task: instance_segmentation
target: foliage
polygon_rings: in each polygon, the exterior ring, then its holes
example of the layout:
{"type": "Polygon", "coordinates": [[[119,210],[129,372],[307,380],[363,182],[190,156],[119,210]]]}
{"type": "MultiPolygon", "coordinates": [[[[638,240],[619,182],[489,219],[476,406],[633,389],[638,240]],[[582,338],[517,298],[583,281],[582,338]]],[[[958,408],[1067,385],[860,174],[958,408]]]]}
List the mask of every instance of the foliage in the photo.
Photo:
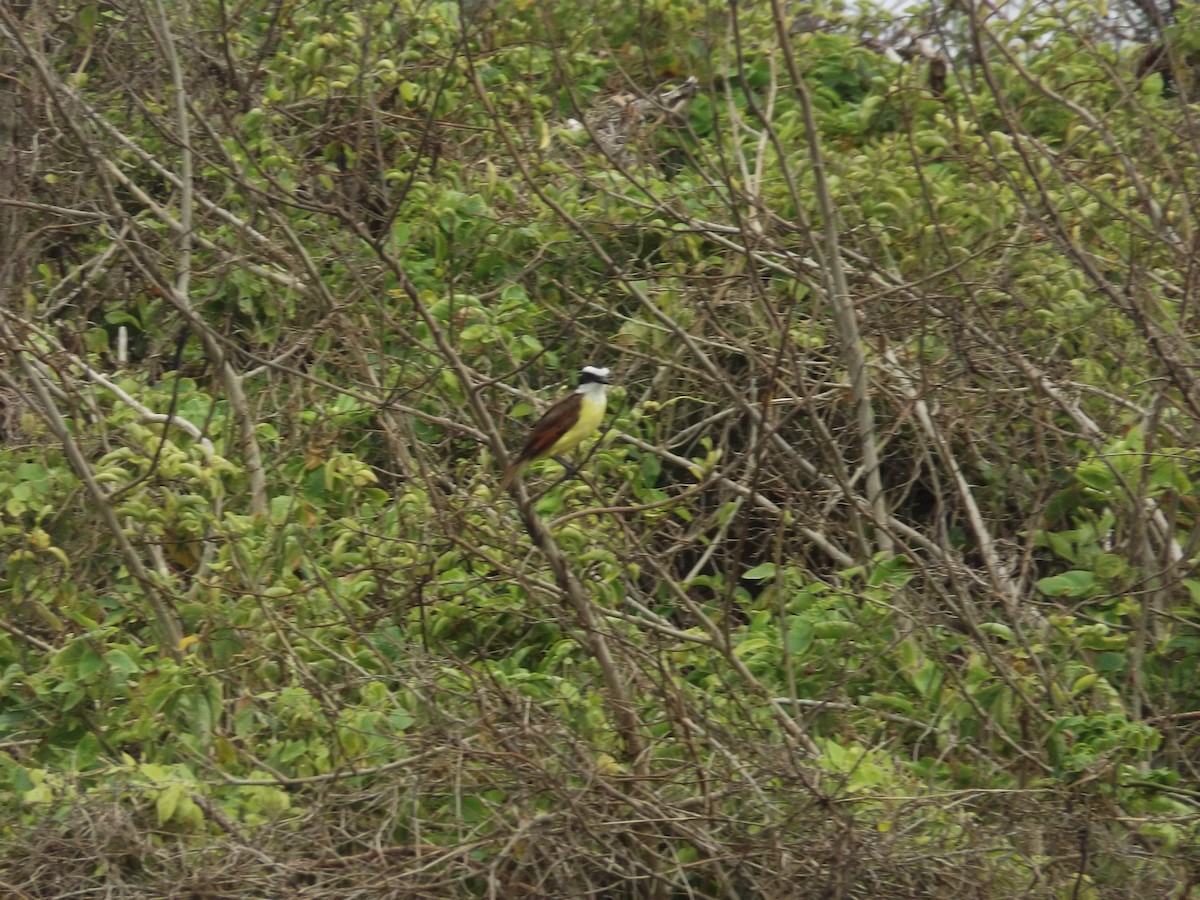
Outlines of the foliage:
{"type": "Polygon", "coordinates": [[[1189,100],[1193,10],[1184,7],[1163,33],[1167,70],[1143,78],[1141,49],[1113,36],[1093,4],[1052,4],[985,21],[930,9],[911,24],[943,41],[932,51],[871,15],[741,4],[558,2],[69,4],[37,0],[2,12],[0,115],[14,123],[15,153],[1,168],[0,280],[12,298],[0,316],[0,776],[7,785],[0,881],[33,896],[208,891],[211,896],[351,896],[368,885],[401,895],[589,895],[616,884],[630,896],[1164,896],[1199,877],[1196,779],[1200,579],[1195,570],[1200,388],[1192,336],[1198,141],[1189,100]],[[512,499],[496,492],[501,453],[577,368],[592,361],[617,370],[605,432],[564,471],[555,461],[534,466],[512,499]],[[680,111],[649,102],[692,77],[698,91],[680,111]]]}

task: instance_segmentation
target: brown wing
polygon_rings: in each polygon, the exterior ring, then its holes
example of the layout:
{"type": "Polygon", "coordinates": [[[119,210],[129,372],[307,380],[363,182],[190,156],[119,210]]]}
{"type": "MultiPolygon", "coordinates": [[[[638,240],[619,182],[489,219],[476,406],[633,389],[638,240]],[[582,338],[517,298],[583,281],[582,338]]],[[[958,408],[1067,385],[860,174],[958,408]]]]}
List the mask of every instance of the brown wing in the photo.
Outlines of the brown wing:
{"type": "Polygon", "coordinates": [[[521,463],[532,461],[547,453],[557,440],[577,421],[579,414],[578,408],[581,401],[581,395],[573,393],[555,402],[544,414],[533,427],[516,460],[521,463]]]}

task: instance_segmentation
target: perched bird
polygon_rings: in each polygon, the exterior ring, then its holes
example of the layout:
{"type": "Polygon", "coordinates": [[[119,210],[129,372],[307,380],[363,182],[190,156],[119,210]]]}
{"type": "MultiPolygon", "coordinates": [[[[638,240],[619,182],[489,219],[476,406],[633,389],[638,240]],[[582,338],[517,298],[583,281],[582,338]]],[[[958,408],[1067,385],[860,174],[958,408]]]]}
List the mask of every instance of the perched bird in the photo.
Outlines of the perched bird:
{"type": "Polygon", "coordinates": [[[530,462],[563,453],[573,448],[597,430],[602,421],[606,406],[606,391],[609,381],[609,368],[586,366],[582,370],[578,387],[575,392],[560,399],[551,405],[531,430],[522,448],[505,469],[500,482],[500,490],[506,489],[521,469],[530,462]]]}
{"type": "Polygon", "coordinates": [[[639,135],[664,122],[679,124],[685,120],[684,112],[688,104],[699,92],[699,81],[694,76],[689,78],[678,88],[640,97],[631,93],[618,93],[595,105],[584,115],[585,123],[568,119],[567,128],[568,132],[585,131],[592,136],[609,159],[623,165],[633,164],[638,158],[639,135]]]}

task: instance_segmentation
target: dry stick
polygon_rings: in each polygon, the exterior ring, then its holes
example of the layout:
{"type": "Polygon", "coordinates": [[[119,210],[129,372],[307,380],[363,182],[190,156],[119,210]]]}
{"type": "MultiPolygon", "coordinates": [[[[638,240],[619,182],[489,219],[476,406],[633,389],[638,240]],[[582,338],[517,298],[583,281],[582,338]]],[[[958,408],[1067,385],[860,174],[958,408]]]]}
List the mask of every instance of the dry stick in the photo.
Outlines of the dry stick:
{"type": "MultiPolygon", "coordinates": [[[[765,252],[744,246],[730,239],[728,235],[742,234],[738,228],[698,219],[663,204],[648,206],[634,197],[628,201],[671,216],[719,246],[753,259],[755,263],[785,276],[795,277],[799,265],[817,268],[817,264],[782,249],[775,251],[780,258],[790,261],[792,266],[786,265],[765,252]]],[[[760,415],[758,407],[747,403],[742,395],[731,390],[725,379],[715,372],[711,362],[698,348],[702,346],[716,346],[712,341],[694,337],[681,330],[675,322],[651,305],[649,310],[663,324],[647,323],[652,327],[659,327],[683,341],[699,358],[709,376],[721,384],[739,411],[757,421],[760,415]]],[[[951,565],[955,564],[942,547],[915,532],[911,527],[893,517],[888,517],[884,522],[890,530],[907,536],[951,565]]],[[[801,472],[824,483],[828,480],[778,434],[771,432],[769,436],[773,446],[797,465],[801,472]]],[[[555,203],[544,196],[536,183],[530,180],[530,187],[557,213],[586,239],[592,239],[581,226],[555,203]]],[[[858,498],[846,484],[836,484],[848,502],[855,506],[869,506],[869,499],[858,498]]],[[[625,441],[667,459],[661,450],[623,435],[625,441]]],[[[754,501],[765,509],[779,510],[770,501],[756,497],[754,501]]],[[[740,493],[747,493],[749,489],[735,482],[722,479],[740,493]]],[[[835,558],[849,565],[854,564],[843,551],[837,551],[835,558]]],[[[630,291],[646,305],[644,293],[631,286],[630,291]]],[[[841,253],[852,258],[856,255],[842,247],[841,253]]],[[[604,260],[609,260],[600,249],[594,247],[604,260]]],[[[683,462],[684,467],[694,466],[689,460],[683,462]]],[[[516,164],[524,171],[524,164],[518,159],[516,164]]],[[[613,194],[621,199],[625,195],[613,194]]]]}
{"type": "MultiPolygon", "coordinates": [[[[0,619],[0,629],[5,631],[24,640],[33,646],[47,653],[56,653],[61,649],[45,641],[4,619],[0,619]]],[[[40,739],[33,739],[27,743],[40,743],[40,739]]],[[[26,742],[5,742],[11,745],[26,742]]]]}
{"type": "MultiPolygon", "coordinates": [[[[688,348],[689,352],[700,362],[707,375],[720,385],[731,401],[759,427],[763,428],[773,446],[798,465],[804,473],[812,477],[819,477],[818,471],[791,446],[766,422],[758,405],[750,403],[740,391],[724,377],[712,359],[703,351],[695,338],[653,302],[646,292],[626,279],[623,283],[645,310],[688,348]]],[[[576,233],[586,241],[591,249],[615,277],[625,279],[625,273],[588,230],[581,223],[545,192],[529,170],[524,158],[519,154],[511,135],[505,127],[476,71],[472,68],[470,74],[478,95],[489,112],[500,136],[507,146],[513,159],[526,183],[539,199],[576,233]]],[[[883,522],[890,524],[894,529],[901,527],[901,523],[885,518],[883,522]]],[[[859,503],[856,497],[847,496],[851,502],[859,503]]],[[[749,488],[741,487],[741,491],[752,492],[749,488]]]]}
{"type": "Polygon", "coordinates": [[[7,207],[44,212],[70,219],[76,219],[87,222],[102,223],[108,221],[113,218],[105,214],[84,210],[78,210],[70,208],[18,199],[4,197],[0,197],[0,207],[7,207]]]}
{"type": "MultiPolygon", "coordinates": [[[[160,272],[152,260],[145,257],[137,243],[127,243],[131,260],[159,289],[200,335],[226,390],[228,402],[236,417],[246,466],[251,484],[251,510],[265,516],[267,509],[265,475],[254,432],[254,425],[241,381],[227,360],[213,331],[194,310],[186,293],[180,293],[179,287],[187,287],[190,276],[191,221],[192,209],[190,193],[185,192],[186,202],[181,202],[180,214],[187,220],[175,223],[174,230],[180,234],[180,248],[188,251],[173,283],[160,272]]],[[[11,14],[0,3],[0,19],[9,29],[25,56],[33,65],[60,115],[95,168],[107,202],[116,217],[126,219],[122,205],[115,195],[107,174],[116,177],[128,186],[135,187],[112,162],[96,154],[77,117],[70,114],[63,104],[64,99],[70,100],[86,114],[91,112],[88,106],[56,76],[40,52],[33,48],[15,28],[11,14]]],[[[172,55],[179,80],[175,89],[183,91],[182,75],[168,32],[163,36],[172,55]]],[[[190,184],[190,150],[185,139],[182,145],[190,184]]],[[[184,139],[187,135],[186,120],[181,124],[184,139]]],[[[149,202],[144,192],[137,190],[140,197],[149,202]]],[[[186,101],[182,108],[186,118],[186,101]]]]}
{"type": "Polygon", "coordinates": [[[780,46],[802,110],[814,179],[814,188],[821,210],[824,237],[825,265],[828,273],[830,301],[833,306],[852,385],[863,465],[867,476],[867,497],[874,514],[878,532],[877,541],[881,550],[888,552],[892,550],[892,540],[885,526],[888,519],[887,501],[883,489],[878,457],[873,408],[866,362],[856,316],[842,264],[837,217],[824,169],[824,161],[810,93],[798,70],[792,50],[790,37],[780,0],[770,0],[780,46]]]}
{"type": "Polygon", "coordinates": [[[776,615],[780,632],[779,636],[786,687],[790,700],[794,703],[791,707],[793,718],[799,718],[799,709],[794,705],[799,695],[796,677],[796,665],[791,646],[790,635],[791,619],[788,614],[790,597],[779,579],[784,569],[783,562],[783,542],[784,528],[776,529],[774,554],[776,569],[774,574],[775,590],[777,605],[776,615]]]}
{"type": "MultiPolygon", "coordinates": [[[[1129,667],[1130,683],[1126,704],[1130,711],[1130,718],[1139,722],[1144,714],[1144,706],[1150,706],[1152,702],[1145,688],[1144,673],[1145,654],[1150,637],[1151,612],[1155,613],[1155,622],[1166,607],[1162,600],[1163,582],[1159,574],[1152,574],[1158,567],[1147,521],[1143,516],[1133,516],[1131,524],[1132,542],[1142,569],[1146,574],[1143,583],[1146,591],[1139,591],[1140,614],[1137,618],[1129,650],[1131,663],[1129,667]]],[[[1143,460],[1137,474],[1137,494],[1130,497],[1138,509],[1145,509],[1149,504],[1148,488],[1153,469],[1152,460],[1158,434],[1156,419],[1161,412],[1164,391],[1160,390],[1153,412],[1155,417],[1146,422],[1146,435],[1142,453],[1143,460]]],[[[1169,562],[1164,568],[1168,571],[1174,568],[1169,562]]]]}
{"type": "MultiPolygon", "coordinates": [[[[48,291],[43,301],[44,308],[38,313],[37,318],[43,320],[51,319],[83,293],[105,271],[108,262],[121,246],[120,241],[113,241],[106,246],[103,251],[93,258],[78,265],[60,279],[58,283],[48,291]],[[64,297],[56,299],[56,294],[67,287],[76,278],[80,283],[64,297]]],[[[121,229],[121,238],[125,236],[131,226],[129,222],[124,222],[121,229]]]]}
{"type": "MultiPolygon", "coordinates": [[[[182,183],[179,177],[88,105],[79,96],[72,96],[93,124],[112,137],[138,158],[139,162],[147,166],[175,188],[182,190],[182,183]]],[[[205,211],[229,225],[253,244],[260,247],[278,264],[290,267],[292,261],[286,258],[275,243],[237,216],[193,188],[193,201],[203,207],[205,211]]],[[[258,276],[285,287],[306,290],[310,287],[295,276],[283,271],[273,270],[237,259],[226,253],[217,245],[204,239],[198,234],[193,234],[193,240],[196,245],[226,257],[227,261],[240,264],[258,276]]],[[[154,203],[148,206],[160,220],[177,232],[181,225],[154,203]]],[[[220,147],[220,140],[201,118],[200,125],[205,128],[216,145],[220,147]]],[[[255,188],[243,179],[238,181],[239,187],[250,190],[255,188]]]]}
{"type": "MultiPolygon", "coordinates": [[[[589,649],[601,670],[628,761],[635,773],[645,777],[649,774],[645,742],[640,730],[641,725],[624,678],[611,652],[600,625],[597,611],[543,523],[538,517],[522,482],[518,480],[515,486],[520,511],[532,540],[545,557],[557,582],[571,604],[586,638],[589,649]]],[[[471,411],[497,458],[507,463],[507,454],[498,429],[476,386],[477,380],[450,343],[437,319],[432,315],[418,290],[399,263],[382,249],[359,223],[353,226],[359,237],[389,268],[433,337],[443,359],[448,362],[466,392],[471,411]]]]}
{"type": "Polygon", "coordinates": [[[24,328],[29,330],[77,367],[88,379],[111,393],[121,402],[138,414],[144,423],[173,425],[194,439],[210,462],[215,452],[213,444],[196,425],[176,414],[169,415],[154,412],[134,398],[109,378],[91,367],[79,357],[67,351],[55,335],[6,311],[0,310],[0,315],[17,322],[24,328]]]}
{"type": "Polygon", "coordinates": [[[624,603],[636,611],[637,615],[618,610],[608,610],[604,613],[608,618],[612,618],[632,624],[643,630],[655,632],[679,641],[718,649],[716,642],[709,638],[680,630],[658,616],[647,607],[627,594],[623,599],[624,603]]]}
{"type": "MultiPolygon", "coordinates": [[[[898,382],[901,392],[911,404],[919,425],[949,472],[982,556],[992,588],[1000,597],[1006,612],[1014,623],[1017,634],[1044,683],[1048,694],[1053,698],[1053,681],[1045,670],[1039,655],[1033,651],[1022,627],[1023,622],[1043,631],[1048,623],[1035,607],[1022,603],[1021,587],[1012,574],[1013,563],[1002,559],[960,465],[944,435],[934,422],[927,403],[916,390],[912,376],[902,368],[894,352],[888,348],[884,355],[886,368],[898,382]]],[[[974,634],[983,637],[974,610],[964,604],[962,611],[974,634]]],[[[985,639],[982,644],[985,653],[1000,672],[1004,670],[985,639]]],[[[1013,690],[1033,708],[1033,701],[1014,683],[1013,690]]]]}
{"type": "MultiPolygon", "coordinates": [[[[190,287],[194,205],[193,160],[191,145],[187,92],[175,44],[162,0],[154,0],[155,15],[152,20],[162,51],[167,58],[175,93],[175,109],[180,157],[179,254],[171,295],[176,306],[191,308],[190,287]]],[[[208,327],[199,333],[220,374],[230,407],[234,411],[243,455],[250,482],[250,509],[253,514],[266,516],[268,504],[265,471],[255,432],[255,422],[251,414],[242,379],[224,354],[208,327]]]]}
{"type": "MultiPolygon", "coordinates": [[[[992,334],[975,324],[962,322],[969,333],[1000,356],[1013,360],[1029,382],[1057,405],[1059,409],[1071,419],[1097,449],[1102,449],[1106,436],[1101,428],[1090,416],[1023,353],[1015,353],[992,334]]],[[[1159,539],[1165,546],[1172,562],[1181,565],[1186,556],[1178,540],[1174,538],[1161,507],[1156,501],[1150,500],[1148,505],[1159,539]]],[[[887,293],[899,293],[914,300],[917,296],[911,293],[913,283],[907,282],[898,274],[873,269],[865,274],[887,293]]],[[[1090,386],[1071,385],[1103,396],[1110,401],[1134,410],[1144,417],[1148,417],[1148,412],[1125,398],[1120,398],[1090,386]]],[[[956,318],[934,304],[931,309],[936,315],[949,319],[956,318]]],[[[843,250],[857,263],[864,264],[869,261],[848,250],[843,250]]],[[[1110,469],[1116,478],[1121,479],[1121,474],[1110,464],[1110,469]]],[[[943,270],[948,272],[958,268],[960,264],[956,263],[943,270]]]]}
{"type": "MultiPolygon", "coordinates": [[[[1098,288],[1138,326],[1165,365],[1172,379],[1194,413],[1200,414],[1200,395],[1192,396],[1197,387],[1184,360],[1175,358],[1166,345],[1179,336],[1164,331],[1138,307],[1131,297],[1126,301],[1095,268],[1091,254],[1076,244],[1056,214],[1051,221],[1062,245],[1098,288]]],[[[1014,354],[1017,364],[1031,381],[1056,403],[1099,446],[1104,437],[1101,428],[1075,404],[1064,397],[1061,391],[1022,354],[1014,354]]],[[[1173,563],[1182,564],[1184,555],[1159,505],[1154,503],[1150,517],[1173,563]]],[[[1047,210],[1055,208],[1041,177],[1029,156],[1019,129],[1013,129],[1013,143],[1047,210]]],[[[979,38],[983,32],[995,43],[999,43],[990,32],[975,23],[974,34],[985,79],[994,96],[1001,102],[1003,98],[979,38]]],[[[1034,76],[1013,60],[1004,47],[1000,50],[1021,74],[1052,100],[1063,103],[1078,114],[1088,117],[1087,111],[1040,84],[1034,76]]],[[[995,338],[975,326],[968,326],[975,335],[1000,352],[1008,352],[995,338]]],[[[1022,191],[1014,185],[1015,191],[1031,214],[1038,216],[1038,212],[1022,191]]],[[[1132,499],[1137,499],[1117,469],[1109,466],[1115,477],[1121,482],[1132,499]]],[[[1054,157],[1040,143],[1030,139],[1038,151],[1054,162],[1054,157]]],[[[1011,123],[1012,113],[1002,101],[1000,107],[1011,123]]],[[[1101,131],[1112,146],[1117,146],[1106,131],[1101,131]]],[[[1152,198],[1144,196],[1144,202],[1153,204],[1152,198]]],[[[1123,163],[1129,163],[1121,153],[1123,163]]]]}
{"type": "MultiPolygon", "coordinates": [[[[704,610],[653,556],[646,559],[654,569],[660,581],[700,624],[713,640],[714,645],[740,678],[764,701],[784,730],[789,743],[800,748],[813,757],[820,757],[820,751],[805,731],[751,672],[736,652],[736,648],[729,642],[727,633],[704,610]]],[[[807,787],[819,795],[816,782],[806,773],[801,772],[807,787]]]]}
{"type": "Polygon", "coordinates": [[[187,101],[187,93],[180,64],[162,0],[154,0],[153,7],[155,15],[150,18],[151,27],[159,41],[160,49],[167,59],[175,95],[176,126],[178,130],[178,145],[180,153],[180,181],[178,255],[174,288],[179,297],[188,297],[190,287],[193,232],[193,167],[187,101]]]}
{"type": "MultiPolygon", "coordinates": [[[[1096,267],[1092,256],[1072,236],[1070,230],[1055,211],[1056,205],[1030,154],[1030,146],[1053,164],[1058,164],[1054,154],[1018,127],[1004,92],[998,84],[980,35],[985,35],[1012,66],[1037,90],[1051,100],[1079,115],[1101,134],[1113,148],[1117,146],[1101,123],[1085,109],[1049,89],[1023,67],[991,32],[980,25],[973,15],[972,32],[984,78],[1010,128],[1013,148],[1017,151],[1045,209],[1050,211],[1048,224],[1061,246],[1085,273],[1091,283],[1135,324],[1166,369],[1194,416],[1200,419],[1200,382],[1192,373],[1195,363],[1196,352],[1182,340],[1179,334],[1164,327],[1140,305],[1133,296],[1126,297],[1096,267]]],[[[1148,214],[1158,227],[1160,216],[1156,201],[1148,194],[1142,182],[1135,173],[1127,175],[1137,190],[1148,214]]],[[[1043,221],[1047,220],[1021,192],[1020,196],[1031,213],[1043,221]]],[[[1117,152],[1118,160],[1132,173],[1132,164],[1125,153],[1117,152]]],[[[1162,229],[1161,237],[1166,242],[1170,229],[1162,229]]]]}
{"type": "MultiPolygon", "coordinates": [[[[650,453],[667,462],[691,472],[696,471],[696,463],[691,460],[650,444],[632,435],[616,432],[616,437],[644,452],[650,453]]],[[[748,499],[757,507],[775,516],[782,517],[784,511],[777,504],[748,487],[724,475],[719,475],[718,483],[730,489],[740,497],[748,499]]],[[[799,526],[798,531],[838,563],[848,567],[854,565],[854,559],[845,551],[830,540],[826,535],[804,526],[799,526]]]]}
{"type": "MultiPolygon", "coordinates": [[[[743,95],[748,108],[761,125],[760,156],[765,152],[766,142],[774,149],[777,165],[788,193],[797,222],[786,222],[769,211],[748,186],[740,191],[727,176],[724,185],[730,196],[729,209],[741,223],[737,198],[745,198],[748,206],[766,211],[768,218],[786,227],[787,231],[800,231],[818,259],[817,263],[787,252],[782,254],[794,267],[786,273],[789,279],[804,283],[803,270],[811,266],[821,274],[821,285],[811,285],[815,296],[827,295],[836,315],[841,306],[837,298],[838,290],[824,259],[825,254],[838,248],[818,236],[806,214],[784,146],[772,124],[772,109],[777,88],[774,57],[772,58],[770,87],[766,111],[761,108],[754,93],[743,86],[743,95]]],[[[812,417],[812,425],[818,432],[818,443],[835,451],[828,455],[834,470],[833,476],[842,495],[851,500],[852,528],[864,558],[871,557],[873,546],[863,518],[874,521],[876,537],[882,529],[877,507],[870,500],[871,483],[868,478],[868,497],[866,503],[860,503],[853,497],[854,485],[861,471],[878,472],[871,461],[878,458],[879,446],[872,438],[870,452],[864,453],[860,472],[850,477],[836,448],[837,444],[827,432],[820,418],[812,417]]],[[[737,67],[740,72],[746,65],[742,52],[742,41],[736,5],[731,2],[730,19],[737,67]]],[[[775,325],[781,336],[779,349],[771,368],[771,383],[776,382],[790,328],[776,320],[775,325]]],[[[852,355],[856,347],[861,354],[861,342],[849,345],[839,320],[839,332],[848,369],[853,367],[852,355]]],[[[740,236],[747,249],[755,243],[771,243],[760,228],[754,238],[742,232],[740,236]]],[[[773,443],[786,454],[790,449],[771,428],[766,432],[773,443]]],[[[859,418],[856,433],[861,446],[864,437],[859,418]]],[[[789,304],[788,321],[795,316],[797,304],[789,304]]],[[[816,477],[815,467],[811,472],[803,464],[800,469],[810,477],[816,477]]],[[[883,533],[880,546],[890,544],[890,535],[883,533]]],[[[810,141],[810,152],[819,153],[819,145],[810,141]]],[[[747,258],[745,251],[734,251],[741,258],[747,258]]],[[[827,233],[829,219],[826,215],[827,233]]]]}
{"type": "MultiPolygon", "coordinates": [[[[89,122],[109,135],[165,181],[181,191],[182,183],[178,176],[100,115],[78,95],[63,84],[58,88],[77,105],[89,122]]],[[[291,261],[285,258],[274,243],[229,211],[193,188],[193,202],[200,205],[207,212],[230,225],[237,232],[244,235],[281,265],[290,265],[291,261]]],[[[194,232],[192,238],[195,245],[221,256],[224,261],[242,266],[259,277],[285,287],[306,289],[306,285],[294,276],[282,271],[266,268],[233,256],[218,245],[194,232]]],[[[158,204],[144,195],[138,200],[174,232],[179,233],[182,229],[180,223],[158,204]]],[[[240,181],[239,186],[251,190],[248,184],[240,181]]],[[[124,215],[115,218],[128,218],[124,215]]]]}
{"type": "Polygon", "coordinates": [[[85,455],[77,443],[45,382],[45,376],[39,368],[31,364],[27,351],[12,331],[7,316],[0,316],[0,334],[9,358],[17,361],[37,396],[36,402],[1,368],[0,379],[19,395],[25,404],[38,413],[62,445],[69,463],[86,488],[111,533],[132,576],[144,588],[154,614],[153,623],[158,634],[160,648],[176,659],[182,658],[179,646],[182,632],[174,611],[164,596],[162,588],[147,569],[129,541],[104,490],[96,480],[85,455]]]}
{"type": "Polygon", "coordinates": [[[935,448],[953,481],[984,562],[985,567],[994,589],[1002,599],[1009,614],[1015,618],[1033,618],[1039,626],[1045,625],[1037,611],[1020,605],[1021,589],[1013,578],[1010,564],[1002,560],[969,484],[957,460],[941,432],[934,423],[926,402],[914,386],[912,377],[902,368],[893,350],[887,349],[884,356],[886,368],[895,378],[902,394],[912,405],[917,422],[935,448]]]}
{"type": "Polygon", "coordinates": [[[577,518],[592,516],[638,513],[679,505],[684,500],[696,495],[708,487],[708,481],[701,481],[678,494],[651,503],[616,506],[585,508],[561,515],[550,522],[548,527],[553,530],[577,518]]]}

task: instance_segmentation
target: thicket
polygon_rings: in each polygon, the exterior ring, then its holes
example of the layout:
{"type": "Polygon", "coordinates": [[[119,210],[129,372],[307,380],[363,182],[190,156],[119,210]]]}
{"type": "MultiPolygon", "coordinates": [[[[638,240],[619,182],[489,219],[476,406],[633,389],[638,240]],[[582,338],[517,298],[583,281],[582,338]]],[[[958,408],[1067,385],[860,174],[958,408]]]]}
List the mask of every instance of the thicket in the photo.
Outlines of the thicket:
{"type": "Polygon", "coordinates": [[[1101,3],[931,8],[906,18],[770,3],[287,0],[0,3],[0,783],[0,888],[14,896],[347,897],[1194,897],[1199,863],[1200,627],[1196,208],[1200,136],[1192,103],[1200,32],[1193,4],[1145,19],[1135,41],[1101,3]],[[534,465],[510,498],[495,490],[500,467],[538,411],[588,362],[615,370],[606,431],[571,461],[534,465]]]}

